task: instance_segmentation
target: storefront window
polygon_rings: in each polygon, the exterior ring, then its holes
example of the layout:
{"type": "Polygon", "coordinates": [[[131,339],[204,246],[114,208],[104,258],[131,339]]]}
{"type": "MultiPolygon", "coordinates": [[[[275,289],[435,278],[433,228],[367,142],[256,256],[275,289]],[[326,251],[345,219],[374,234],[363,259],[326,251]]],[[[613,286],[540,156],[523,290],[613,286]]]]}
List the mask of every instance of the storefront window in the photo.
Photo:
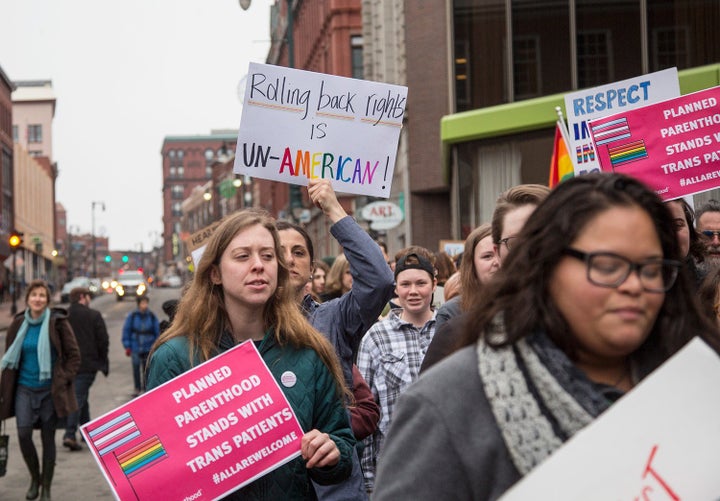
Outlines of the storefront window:
{"type": "Polygon", "coordinates": [[[536,0],[512,0],[512,7],[514,101],[522,100],[565,91],[572,86],[572,75],[570,44],[570,17],[568,0],[553,0],[542,2],[541,8],[536,0]]]}
{"type": "Polygon", "coordinates": [[[675,67],[682,69],[720,62],[720,40],[718,26],[720,26],[720,3],[716,0],[647,0],[648,20],[649,67],[651,71],[658,71],[666,68],[675,67]]]}
{"type": "Polygon", "coordinates": [[[641,27],[640,2],[636,0],[619,0],[611,2],[600,2],[596,0],[576,0],[576,26],[578,88],[586,88],[635,77],[642,74],[641,27]]]}
{"type": "Polygon", "coordinates": [[[507,61],[504,40],[506,40],[505,0],[455,0],[454,5],[454,26],[455,42],[454,46],[455,70],[455,81],[458,111],[474,109],[505,103],[509,101],[507,89],[507,61]]]}

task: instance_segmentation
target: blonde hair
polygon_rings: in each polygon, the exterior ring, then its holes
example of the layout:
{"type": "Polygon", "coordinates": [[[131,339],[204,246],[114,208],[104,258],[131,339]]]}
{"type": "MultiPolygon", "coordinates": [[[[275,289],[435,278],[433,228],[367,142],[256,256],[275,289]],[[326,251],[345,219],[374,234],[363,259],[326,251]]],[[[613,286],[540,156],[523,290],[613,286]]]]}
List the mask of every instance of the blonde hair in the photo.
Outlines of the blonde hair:
{"type": "Polygon", "coordinates": [[[326,275],[325,294],[334,294],[341,295],[348,291],[343,290],[343,274],[351,268],[345,255],[341,252],[335,259],[332,265],[326,275]]]}
{"type": "Polygon", "coordinates": [[[263,209],[249,208],[237,212],[225,218],[213,233],[197,266],[193,279],[188,286],[178,304],[172,325],[157,339],[150,354],[163,343],[175,337],[184,336],[188,338],[190,349],[189,353],[190,363],[194,364],[196,354],[200,361],[205,361],[216,354],[219,341],[229,324],[222,286],[212,282],[211,274],[218,265],[223,254],[235,236],[248,228],[259,225],[268,230],[272,236],[278,265],[278,286],[264,307],[263,314],[265,329],[273,327],[276,340],[280,345],[289,344],[297,349],[310,348],[316,352],[334,376],[339,395],[345,395],[344,377],[335,351],[325,337],[313,328],[302,314],[296,302],[294,290],[289,281],[289,275],[274,218],[263,209]]]}

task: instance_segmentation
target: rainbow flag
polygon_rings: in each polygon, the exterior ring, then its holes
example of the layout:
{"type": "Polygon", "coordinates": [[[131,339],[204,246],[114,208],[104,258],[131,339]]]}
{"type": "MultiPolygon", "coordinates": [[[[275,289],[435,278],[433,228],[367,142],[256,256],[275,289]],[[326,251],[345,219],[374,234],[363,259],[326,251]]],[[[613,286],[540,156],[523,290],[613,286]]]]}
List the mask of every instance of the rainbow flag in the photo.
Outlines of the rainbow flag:
{"type": "Polygon", "coordinates": [[[156,435],[127,451],[117,456],[117,460],[125,475],[129,478],[141,472],[168,457],[164,448],[157,435],[156,435]]]}
{"type": "Polygon", "coordinates": [[[648,156],[644,140],[640,139],[635,141],[607,149],[613,167],[614,168],[623,164],[648,157],[648,156]]]}
{"type": "Polygon", "coordinates": [[[557,121],[556,127],[553,150],[551,161],[548,186],[552,188],[561,182],[570,178],[574,177],[574,168],[568,150],[568,143],[564,131],[564,125],[557,121]]]}

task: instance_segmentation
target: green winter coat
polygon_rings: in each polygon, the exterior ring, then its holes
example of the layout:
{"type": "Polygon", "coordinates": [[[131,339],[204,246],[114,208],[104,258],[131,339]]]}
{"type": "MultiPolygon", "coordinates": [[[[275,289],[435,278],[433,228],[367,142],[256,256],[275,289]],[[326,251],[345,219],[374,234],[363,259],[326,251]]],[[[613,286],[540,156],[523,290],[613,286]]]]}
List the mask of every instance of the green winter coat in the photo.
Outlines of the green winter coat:
{"type": "MultiPolygon", "coordinates": [[[[335,382],[330,372],[315,351],[309,348],[297,349],[289,345],[279,346],[271,329],[265,336],[258,349],[262,357],[290,403],[304,432],[316,429],[330,435],[340,451],[340,461],[333,467],[315,468],[308,470],[302,457],[297,458],[230,495],[225,499],[264,500],[274,500],[317,499],[310,479],[322,485],[339,483],[350,476],[352,465],[351,461],[355,440],[349,424],[348,415],[337,392],[335,382]],[[281,375],[288,370],[297,376],[297,384],[288,388],[281,383],[281,375]]],[[[149,390],[185,372],[202,362],[197,359],[190,365],[188,338],[176,337],[157,347],[149,362],[147,386],[149,390]]],[[[233,347],[232,338],[226,334],[221,339],[218,354],[233,347]]]]}

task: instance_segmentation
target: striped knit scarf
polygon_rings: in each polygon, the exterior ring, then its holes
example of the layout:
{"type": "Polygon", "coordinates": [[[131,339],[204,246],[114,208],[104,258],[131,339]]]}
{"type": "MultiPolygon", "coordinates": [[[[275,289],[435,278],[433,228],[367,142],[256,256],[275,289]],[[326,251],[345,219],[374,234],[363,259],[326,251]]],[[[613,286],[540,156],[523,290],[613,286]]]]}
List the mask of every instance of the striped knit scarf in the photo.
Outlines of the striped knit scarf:
{"type": "MultiPolygon", "coordinates": [[[[554,452],[570,437],[589,423],[609,406],[608,402],[598,390],[544,334],[538,333],[521,340],[512,345],[498,349],[488,346],[482,336],[477,344],[479,371],[485,393],[512,460],[521,475],[525,475],[554,452]]],[[[504,329],[496,323],[491,336],[504,336],[504,329]]]]}

